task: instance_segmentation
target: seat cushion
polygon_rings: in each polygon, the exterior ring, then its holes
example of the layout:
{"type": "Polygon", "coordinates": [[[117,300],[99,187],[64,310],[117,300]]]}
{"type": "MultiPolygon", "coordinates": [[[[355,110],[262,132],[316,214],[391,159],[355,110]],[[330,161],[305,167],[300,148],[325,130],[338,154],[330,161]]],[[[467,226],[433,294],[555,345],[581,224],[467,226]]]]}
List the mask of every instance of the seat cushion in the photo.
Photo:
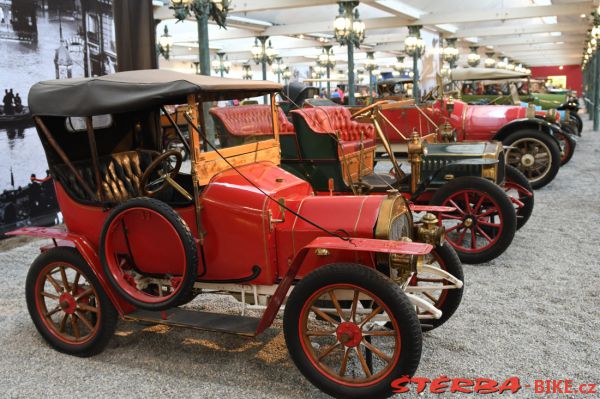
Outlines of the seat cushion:
{"type": "MultiPolygon", "coordinates": [[[[102,197],[104,202],[113,203],[119,203],[141,195],[140,185],[143,172],[152,160],[151,153],[143,151],[129,151],[109,155],[99,158],[99,165],[102,197]]],[[[81,184],[66,165],[57,165],[55,171],[58,179],[68,192],[76,199],[86,202],[97,202],[95,198],[90,197],[81,184]]],[[[83,179],[93,192],[97,192],[96,180],[90,161],[73,162],[73,165],[83,179]]]]}
{"type": "Polygon", "coordinates": [[[305,120],[309,127],[314,133],[325,134],[338,134],[340,141],[360,141],[362,133],[363,140],[375,139],[375,130],[373,124],[357,122],[351,119],[351,113],[346,107],[330,106],[328,107],[322,107],[306,108],[290,111],[299,115],[305,120]]]}
{"type": "MultiPolygon", "coordinates": [[[[210,114],[218,121],[222,124],[227,134],[234,136],[255,136],[272,135],[273,131],[271,109],[270,105],[249,105],[247,106],[225,107],[220,108],[216,107],[209,110],[210,114]]],[[[294,134],[294,127],[287,119],[282,110],[278,107],[278,118],[280,134],[294,134]]]]}

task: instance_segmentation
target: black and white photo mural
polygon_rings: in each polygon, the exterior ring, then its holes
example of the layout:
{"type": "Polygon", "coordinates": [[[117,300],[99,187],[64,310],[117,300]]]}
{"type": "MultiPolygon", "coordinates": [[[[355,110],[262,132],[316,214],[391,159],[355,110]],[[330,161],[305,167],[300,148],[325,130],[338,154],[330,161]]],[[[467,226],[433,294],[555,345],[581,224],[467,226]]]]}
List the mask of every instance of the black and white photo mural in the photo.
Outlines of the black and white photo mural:
{"type": "Polygon", "coordinates": [[[31,85],[43,80],[98,76],[116,72],[117,60],[112,0],[0,0],[0,92],[2,99],[0,106],[0,240],[6,231],[25,225],[50,225],[59,222],[60,218],[51,179],[47,174],[47,162],[31,118],[27,104],[27,96],[31,85]]]}

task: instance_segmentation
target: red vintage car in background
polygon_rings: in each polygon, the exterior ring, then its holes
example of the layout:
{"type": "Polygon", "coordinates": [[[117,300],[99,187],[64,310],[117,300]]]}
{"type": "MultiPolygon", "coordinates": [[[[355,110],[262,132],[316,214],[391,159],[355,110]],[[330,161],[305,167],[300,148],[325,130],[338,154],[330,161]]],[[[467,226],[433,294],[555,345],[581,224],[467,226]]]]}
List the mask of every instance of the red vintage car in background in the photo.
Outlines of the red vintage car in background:
{"type": "MultiPolygon", "coordinates": [[[[453,140],[459,141],[497,140],[508,146],[506,163],[519,169],[529,180],[533,188],[540,188],[551,182],[557,174],[561,164],[561,145],[557,136],[563,133],[558,126],[537,117],[526,108],[518,106],[486,105],[470,105],[462,101],[447,97],[417,106],[411,101],[404,101],[404,106],[383,110],[381,114],[399,130],[408,134],[413,131],[426,135],[432,132],[442,132],[453,140]]],[[[403,143],[402,138],[389,126],[382,124],[386,135],[391,143],[403,143]]]]}
{"type": "Polygon", "coordinates": [[[236,99],[270,94],[272,105],[281,86],[270,82],[236,80],[155,70],[126,72],[89,79],[41,82],[32,88],[28,99],[54,181],[66,228],[23,228],[12,233],[52,239],[31,265],[25,287],[29,313],[40,334],[54,349],[77,356],[91,356],[103,350],[114,333],[117,318],[254,337],[269,327],[283,306],[283,329],[289,353],[299,370],[318,388],[335,397],[375,398],[392,396],[392,380],[414,374],[420,361],[423,323],[436,328],[456,310],[462,294],[462,268],[452,247],[444,244],[443,231],[430,216],[414,223],[408,202],[394,190],[379,196],[315,196],[310,184],[281,169],[277,108],[271,105],[273,138],[221,149],[206,141],[201,104],[218,99],[236,99]],[[188,103],[189,141],[174,122],[172,126],[191,158],[190,173],[182,172],[182,153],[164,149],[159,121],[160,111],[170,119],[164,105],[188,103]],[[241,316],[179,307],[206,292],[231,295],[241,301],[241,316]],[[242,312],[258,312],[252,318],[242,312]],[[205,144],[213,151],[202,151],[205,144]]]}

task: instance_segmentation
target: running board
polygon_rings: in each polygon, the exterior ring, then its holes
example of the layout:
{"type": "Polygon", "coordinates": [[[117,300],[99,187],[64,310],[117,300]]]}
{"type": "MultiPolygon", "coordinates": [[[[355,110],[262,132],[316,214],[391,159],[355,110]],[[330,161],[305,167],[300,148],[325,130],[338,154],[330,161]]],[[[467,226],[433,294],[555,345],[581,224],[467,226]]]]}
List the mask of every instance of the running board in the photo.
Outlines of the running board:
{"type": "Polygon", "coordinates": [[[124,315],[124,319],[130,321],[143,321],[172,326],[196,329],[206,331],[228,333],[232,334],[252,337],[256,336],[257,329],[260,322],[260,318],[196,311],[175,308],[164,311],[159,311],[137,310],[131,313],[124,315]]]}

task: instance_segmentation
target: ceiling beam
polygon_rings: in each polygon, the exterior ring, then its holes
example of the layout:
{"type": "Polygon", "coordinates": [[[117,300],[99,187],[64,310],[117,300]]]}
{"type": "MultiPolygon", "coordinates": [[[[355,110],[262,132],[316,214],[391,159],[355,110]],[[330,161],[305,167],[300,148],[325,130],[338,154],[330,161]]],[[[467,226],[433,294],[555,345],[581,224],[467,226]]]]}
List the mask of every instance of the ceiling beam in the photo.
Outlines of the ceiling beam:
{"type": "MultiPolygon", "coordinates": [[[[299,23],[295,24],[271,26],[264,31],[264,34],[269,36],[280,35],[292,35],[318,33],[326,32],[331,33],[334,31],[333,24],[335,18],[331,18],[331,20],[325,21],[299,23]]],[[[366,31],[377,29],[387,29],[396,28],[408,25],[411,22],[407,19],[402,17],[383,17],[379,18],[363,19],[366,31]]]]}
{"type": "Polygon", "coordinates": [[[528,37],[521,35],[511,36],[505,38],[491,39],[483,39],[477,44],[481,46],[492,46],[497,47],[515,45],[524,45],[545,44],[559,42],[583,42],[585,35],[570,35],[552,36],[548,35],[546,36],[528,37]]]}
{"type": "Polygon", "coordinates": [[[452,36],[457,38],[468,37],[483,37],[500,36],[523,35],[538,33],[557,32],[567,33],[570,32],[576,32],[581,33],[585,31],[586,27],[581,24],[557,23],[559,24],[523,24],[515,26],[502,26],[483,28],[460,29],[452,36]]]}
{"type": "Polygon", "coordinates": [[[283,9],[290,9],[308,7],[330,4],[336,4],[336,0],[233,0],[232,3],[230,13],[243,13],[261,11],[269,11],[283,9]]]}
{"type": "Polygon", "coordinates": [[[540,17],[578,15],[582,13],[588,13],[593,5],[590,1],[582,1],[582,2],[563,4],[556,4],[545,6],[531,6],[497,9],[492,8],[468,11],[464,10],[450,13],[428,14],[413,22],[413,24],[426,25],[448,24],[482,22],[489,21],[503,21],[517,19],[539,18],[540,17]]]}

